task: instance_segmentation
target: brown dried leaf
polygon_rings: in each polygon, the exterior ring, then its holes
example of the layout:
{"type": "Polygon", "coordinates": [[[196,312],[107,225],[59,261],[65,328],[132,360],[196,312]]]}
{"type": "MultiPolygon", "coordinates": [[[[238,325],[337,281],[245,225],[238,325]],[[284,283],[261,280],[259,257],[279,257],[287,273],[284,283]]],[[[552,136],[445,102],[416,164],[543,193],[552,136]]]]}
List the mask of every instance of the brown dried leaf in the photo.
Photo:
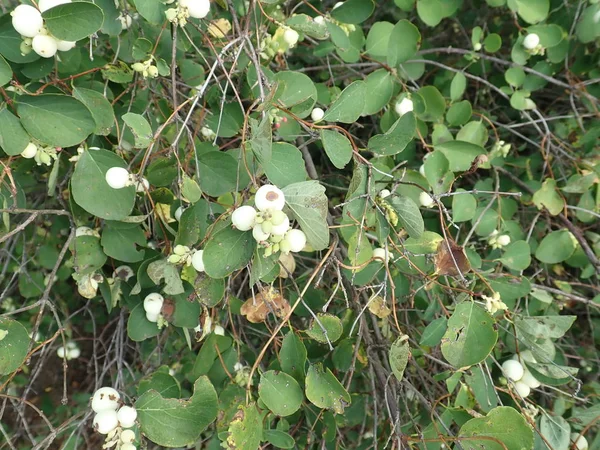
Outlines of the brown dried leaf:
{"type": "Polygon", "coordinates": [[[241,308],[241,314],[246,316],[247,320],[253,323],[257,323],[264,322],[269,313],[273,313],[278,317],[283,318],[288,314],[291,308],[288,301],[275,289],[271,287],[261,289],[259,293],[253,297],[248,298],[241,308]]]}
{"type": "Polygon", "coordinates": [[[470,263],[464,252],[464,249],[451,240],[447,241],[440,241],[434,261],[436,269],[436,274],[441,275],[457,276],[469,272],[471,268],[470,263]]]}

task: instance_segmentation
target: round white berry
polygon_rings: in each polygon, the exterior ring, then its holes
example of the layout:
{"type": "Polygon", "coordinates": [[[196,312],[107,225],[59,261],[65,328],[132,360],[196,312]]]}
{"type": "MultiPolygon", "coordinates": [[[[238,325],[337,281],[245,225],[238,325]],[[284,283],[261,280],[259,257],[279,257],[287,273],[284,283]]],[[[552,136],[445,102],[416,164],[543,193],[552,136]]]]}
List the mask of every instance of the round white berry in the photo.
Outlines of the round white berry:
{"type": "Polygon", "coordinates": [[[538,388],[541,384],[533,375],[529,370],[525,369],[522,377],[519,381],[526,384],[527,385],[531,388],[533,389],[538,388]]]}
{"type": "Polygon", "coordinates": [[[177,208],[174,214],[174,218],[178,221],[182,220],[181,219],[181,217],[185,209],[183,206],[181,206],[177,208]]]}
{"type": "Polygon", "coordinates": [[[502,366],[502,370],[504,374],[504,376],[512,381],[517,381],[521,379],[524,373],[524,369],[520,362],[511,359],[503,362],[502,366]]]}
{"type": "Polygon", "coordinates": [[[130,406],[123,406],[118,410],[117,415],[118,420],[121,427],[126,428],[130,428],[134,426],[137,416],[137,412],[135,408],[130,406]]]}
{"type": "Polygon", "coordinates": [[[422,164],[419,168],[419,173],[423,176],[425,176],[425,171],[424,164],[422,164]]]}
{"type": "Polygon", "coordinates": [[[57,41],[54,37],[46,35],[39,34],[33,38],[32,43],[32,47],[35,52],[40,56],[44,58],[49,58],[53,57],[56,53],[58,49],[57,45],[57,41]]]}
{"type": "Polygon", "coordinates": [[[298,229],[292,229],[287,232],[285,236],[285,240],[289,243],[290,247],[290,251],[295,252],[299,252],[303,250],[306,245],[306,236],[304,232],[298,229]]]}
{"type": "Polygon", "coordinates": [[[535,48],[539,45],[540,41],[540,39],[538,35],[534,33],[530,33],[525,37],[523,41],[523,45],[526,49],[531,50],[535,48]]]}
{"type": "Polygon", "coordinates": [[[318,24],[320,25],[325,23],[325,19],[324,16],[320,15],[315,17],[314,17],[313,21],[318,24]]]}
{"type": "Polygon", "coordinates": [[[39,0],[38,3],[39,8],[42,13],[49,9],[62,4],[71,3],[71,0],[39,0]]]}
{"type": "Polygon", "coordinates": [[[385,248],[376,248],[373,252],[373,258],[378,259],[382,261],[388,261],[391,257],[391,253],[387,252],[385,248]]]}
{"type": "Polygon", "coordinates": [[[27,159],[30,159],[34,157],[37,153],[38,147],[33,143],[31,141],[21,153],[21,156],[27,159]]]}
{"type": "Polygon", "coordinates": [[[324,110],[318,107],[317,107],[313,109],[311,113],[311,119],[315,122],[321,121],[323,118],[325,114],[324,110]]]}
{"type": "Polygon", "coordinates": [[[120,396],[118,392],[111,387],[102,387],[93,394],[91,408],[97,413],[105,411],[116,411],[119,405],[120,396]]]}
{"type": "Polygon", "coordinates": [[[64,347],[62,346],[57,349],[57,356],[62,359],[65,358],[66,354],[66,351],[64,347]]]}
{"type": "Polygon", "coordinates": [[[118,422],[117,415],[116,411],[112,410],[107,410],[98,413],[94,418],[93,422],[93,426],[96,431],[101,434],[107,434],[111,432],[117,428],[119,423],[118,422]]]}
{"type": "Polygon", "coordinates": [[[254,239],[258,242],[262,242],[266,241],[269,237],[269,233],[264,232],[261,224],[256,224],[253,228],[252,232],[254,239]]]}
{"type": "Polygon", "coordinates": [[[81,355],[81,351],[78,346],[77,348],[76,346],[67,350],[66,359],[69,360],[76,359],[81,355]]]}
{"type": "Polygon", "coordinates": [[[57,42],[57,47],[58,51],[65,52],[69,51],[74,48],[75,48],[77,42],[73,41],[68,41],[60,40],[58,41],[57,42]]]}
{"type": "Polygon", "coordinates": [[[496,241],[498,245],[502,246],[506,246],[511,243],[511,239],[509,235],[502,235],[498,237],[496,241]]]}
{"type": "Polygon", "coordinates": [[[287,215],[286,214],[284,219],[280,224],[272,226],[271,234],[278,236],[283,236],[289,230],[290,226],[290,221],[287,215]]]}
{"type": "Polygon", "coordinates": [[[40,12],[32,6],[28,5],[18,5],[11,14],[12,18],[12,24],[15,30],[22,36],[32,38],[40,34],[43,28],[43,19],[40,12]]]}
{"type": "Polygon", "coordinates": [[[205,270],[205,266],[203,260],[203,250],[198,250],[193,253],[192,258],[192,265],[197,272],[204,272],[205,270]]]}
{"type": "Polygon", "coordinates": [[[223,327],[219,325],[215,325],[214,330],[213,329],[214,334],[218,335],[223,336],[225,335],[225,331],[223,327]]]}
{"type": "Polygon", "coordinates": [[[406,97],[401,100],[395,104],[395,109],[396,113],[400,116],[402,116],[407,113],[413,111],[413,101],[406,97]]]}
{"type": "Polygon", "coordinates": [[[388,189],[384,189],[379,192],[380,199],[381,198],[383,199],[388,197],[392,194],[391,193],[388,189]]]}
{"type": "Polygon", "coordinates": [[[518,381],[514,383],[514,388],[518,395],[524,398],[528,397],[531,391],[531,389],[528,385],[521,381],[518,381]]]}
{"type": "Polygon", "coordinates": [[[137,180],[138,181],[134,180],[132,184],[136,186],[136,192],[141,193],[146,192],[149,188],[150,186],[149,181],[144,177],[142,177],[137,180]]]}
{"type": "Polygon", "coordinates": [[[262,211],[266,211],[268,209],[278,210],[282,210],[285,204],[285,198],[283,193],[280,189],[273,185],[265,185],[258,189],[255,195],[255,204],[258,210],[262,211]]]}
{"type": "Polygon", "coordinates": [[[124,168],[120,167],[111,167],[106,173],[105,178],[107,183],[111,188],[116,189],[121,189],[129,185],[130,179],[128,170],[124,168]]]}
{"type": "MultiPolygon", "coordinates": [[[[137,448],[134,444],[130,443],[126,443],[121,445],[120,450],[137,450],[137,448]]],[[[124,430],[127,431],[131,431],[129,430],[124,430]]]]}
{"type": "Polygon", "coordinates": [[[153,314],[158,314],[161,312],[164,301],[164,297],[158,293],[151,293],[146,296],[143,303],[144,310],[148,313],[153,314]]]}
{"type": "Polygon", "coordinates": [[[476,51],[480,51],[482,47],[482,44],[478,42],[474,46],[474,50],[476,51]]]}
{"type": "Polygon", "coordinates": [[[179,5],[188,8],[189,15],[193,18],[201,19],[207,16],[210,10],[210,0],[179,0],[179,5]]]}
{"type": "Polygon", "coordinates": [[[120,439],[123,444],[129,444],[134,442],[135,440],[135,432],[132,430],[123,430],[123,431],[120,436],[120,439]]]}
{"type": "Polygon", "coordinates": [[[283,36],[283,40],[290,46],[288,47],[294,47],[298,41],[299,37],[299,35],[295,30],[291,29],[286,29],[284,32],[283,36]]]}
{"type": "Polygon", "coordinates": [[[231,216],[232,224],[234,227],[241,231],[248,231],[253,228],[257,212],[253,207],[248,205],[244,205],[236,209],[231,216]]]}
{"type": "Polygon", "coordinates": [[[419,200],[421,205],[427,208],[432,207],[435,203],[435,202],[431,196],[426,192],[421,192],[419,196],[419,200]]]}
{"type": "Polygon", "coordinates": [[[589,446],[587,439],[582,435],[580,437],[579,433],[572,433],[570,437],[570,440],[575,443],[577,450],[587,450],[589,446]]]}
{"type": "Polygon", "coordinates": [[[151,312],[146,312],[146,317],[148,321],[154,323],[158,322],[158,318],[159,314],[149,313],[151,312]]]}

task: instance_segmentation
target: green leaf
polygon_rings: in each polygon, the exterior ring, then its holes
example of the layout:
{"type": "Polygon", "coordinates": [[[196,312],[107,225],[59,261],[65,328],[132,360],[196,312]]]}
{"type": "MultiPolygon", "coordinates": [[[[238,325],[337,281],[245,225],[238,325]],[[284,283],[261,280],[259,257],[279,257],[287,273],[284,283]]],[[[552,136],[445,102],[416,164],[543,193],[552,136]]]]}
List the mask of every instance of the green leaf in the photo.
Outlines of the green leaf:
{"type": "Polygon", "coordinates": [[[435,86],[424,86],[417,91],[416,95],[413,96],[414,107],[414,111],[418,117],[420,119],[427,122],[436,122],[443,117],[446,107],[445,99],[444,98],[435,86]]]}
{"type": "Polygon", "coordinates": [[[567,260],[575,252],[576,246],[576,240],[570,232],[566,230],[560,230],[558,231],[554,231],[544,237],[537,248],[535,254],[536,258],[543,263],[550,264],[556,264],[567,260]]]}
{"type": "Polygon", "coordinates": [[[531,260],[531,250],[529,245],[526,241],[520,240],[522,241],[516,241],[510,244],[505,248],[502,257],[498,259],[507,267],[513,270],[522,271],[529,267],[531,260]]]}
{"type": "Polygon", "coordinates": [[[115,122],[115,117],[112,105],[110,103],[102,93],[89,89],[79,87],[73,88],[73,96],[84,104],[88,108],[92,115],[96,125],[94,132],[94,134],[105,136],[110,134],[115,122]]]}
{"type": "Polygon", "coordinates": [[[483,44],[486,52],[490,53],[494,53],[498,51],[502,46],[502,39],[500,35],[496,33],[491,33],[485,37],[483,44]]]}
{"type": "Polygon", "coordinates": [[[193,444],[204,430],[217,418],[217,395],[213,386],[207,377],[200,377],[195,381],[193,395],[187,400],[171,399],[162,397],[157,391],[153,390],[148,391],[141,395],[134,404],[138,414],[138,420],[142,434],[154,443],[167,447],[181,447],[193,444]]]}
{"type": "Polygon", "coordinates": [[[286,373],[272,370],[262,374],[258,388],[259,397],[269,409],[275,414],[281,417],[285,417],[295,413],[301,406],[303,399],[303,393],[301,388],[295,379],[286,373]]]}
{"type": "Polygon", "coordinates": [[[96,236],[78,236],[72,241],[71,248],[74,259],[74,269],[80,274],[90,274],[101,268],[105,264],[107,257],[101,248],[100,241],[96,236]]]}
{"type": "Polygon", "coordinates": [[[156,158],[151,162],[146,171],[146,177],[151,185],[157,187],[165,187],[170,185],[174,181],[177,176],[178,172],[177,164],[175,158],[156,158]]]}
{"type": "Polygon", "coordinates": [[[4,317],[0,317],[0,375],[6,375],[10,374],[18,369],[27,357],[27,353],[30,341],[29,335],[26,328],[20,323],[14,320],[4,317]]]}
{"type": "Polygon", "coordinates": [[[417,12],[421,20],[430,27],[434,27],[440,23],[442,19],[453,15],[457,8],[462,5],[462,1],[458,0],[417,0],[417,12]]]}
{"type": "Polygon", "coordinates": [[[170,263],[165,259],[158,259],[160,260],[153,261],[148,265],[147,274],[154,283],[155,285],[159,285],[163,279],[166,285],[164,288],[164,293],[172,295],[177,295],[184,292],[183,284],[176,266],[170,263]]]}
{"type": "Polygon", "coordinates": [[[44,19],[44,24],[51,34],[58,39],[68,41],[78,41],[86,38],[95,33],[102,27],[104,19],[104,15],[100,7],[90,2],[73,2],[59,5],[45,11],[42,15],[44,19]]]}
{"type": "Polygon", "coordinates": [[[202,197],[202,192],[197,182],[186,174],[182,175],[181,190],[181,194],[189,203],[194,204],[199,201],[202,197]]]}
{"type": "Polygon", "coordinates": [[[370,138],[368,144],[368,149],[373,152],[379,155],[394,155],[402,152],[413,139],[416,131],[416,122],[413,113],[407,113],[398,119],[384,135],[376,135],[370,138]]]}
{"type": "Polygon", "coordinates": [[[222,336],[210,333],[197,355],[192,372],[193,376],[195,377],[207,374],[219,356],[218,355],[223,355],[224,352],[232,346],[232,339],[226,336],[222,336]]]}
{"type": "Polygon", "coordinates": [[[348,24],[358,24],[363,22],[371,16],[375,8],[374,0],[347,0],[340,6],[331,11],[331,16],[340,22],[348,24]]]}
{"type": "Polygon", "coordinates": [[[441,151],[447,158],[450,163],[450,170],[454,172],[468,171],[476,157],[480,155],[487,155],[485,150],[480,146],[468,142],[458,141],[446,141],[435,146],[435,150],[441,151]]]}
{"type": "Polygon", "coordinates": [[[112,220],[120,220],[130,215],[135,201],[135,188],[132,186],[121,189],[113,189],[106,183],[105,175],[110,167],[127,167],[126,162],[114,153],[107,150],[98,150],[88,150],[81,155],[76,165],[71,182],[71,187],[74,201],[86,211],[100,218],[112,220]]]}
{"type": "Polygon", "coordinates": [[[466,88],[467,82],[466,76],[461,72],[457,72],[454,76],[451,83],[450,94],[451,101],[455,101],[460,99],[464,93],[466,88]]]}
{"type": "Polygon", "coordinates": [[[6,154],[11,156],[18,155],[26,148],[30,141],[29,136],[22,126],[18,118],[14,115],[6,108],[2,108],[0,111],[0,145],[6,154]]]}
{"type": "Polygon", "coordinates": [[[223,106],[222,111],[219,107],[213,114],[208,114],[205,120],[205,125],[216,133],[218,137],[230,138],[237,135],[244,123],[244,113],[237,101],[232,103],[227,103],[223,106]]]}
{"type": "Polygon", "coordinates": [[[230,154],[218,151],[209,151],[198,155],[199,169],[200,173],[199,178],[200,187],[207,195],[216,197],[236,190],[238,165],[238,161],[230,154]]]}
{"type": "Polygon", "coordinates": [[[0,87],[1,87],[9,83],[12,79],[13,73],[11,68],[7,61],[0,54],[0,87]]]}
{"type": "Polygon", "coordinates": [[[213,235],[208,241],[204,249],[203,258],[206,273],[211,277],[216,278],[223,278],[244,267],[248,264],[254,252],[256,242],[253,238],[251,232],[242,232],[227,226],[213,235]]]}
{"type": "Polygon", "coordinates": [[[398,196],[391,197],[390,203],[398,215],[399,220],[404,229],[408,232],[409,236],[415,238],[419,238],[423,233],[425,228],[423,219],[419,207],[410,197],[398,196]]]}
{"type": "Polygon", "coordinates": [[[209,225],[207,221],[209,212],[209,208],[208,204],[205,200],[201,199],[183,211],[179,223],[178,231],[175,243],[177,245],[183,245],[188,247],[192,247],[205,236],[207,230],[209,225]]]}
{"type": "Polygon", "coordinates": [[[326,21],[326,26],[330,36],[332,43],[341,51],[345,51],[350,50],[351,46],[351,42],[347,33],[337,24],[331,21],[326,21]]]}
{"type": "Polygon", "coordinates": [[[152,389],[156,391],[165,398],[179,398],[181,394],[181,389],[177,380],[169,374],[169,370],[168,366],[162,366],[156,370],[156,371],[140,380],[137,389],[138,396],[152,389]]]}
{"type": "Polygon", "coordinates": [[[230,424],[228,430],[228,434],[226,440],[227,448],[233,450],[258,450],[260,446],[260,442],[263,438],[262,433],[263,429],[261,416],[254,402],[247,406],[241,405],[230,424]]]}
{"type": "Polygon", "coordinates": [[[551,416],[546,413],[543,413],[540,419],[540,425],[539,425],[541,434],[548,443],[543,445],[544,449],[548,448],[547,444],[549,444],[549,448],[554,449],[568,449],[570,446],[570,440],[571,428],[568,422],[562,416],[551,416]]]}
{"type": "Polygon", "coordinates": [[[383,109],[390,101],[394,92],[394,81],[392,76],[386,69],[379,69],[368,75],[365,81],[366,85],[366,91],[368,94],[365,99],[365,107],[362,113],[363,116],[374,115],[383,109]]]}
{"type": "Polygon", "coordinates": [[[283,106],[291,110],[292,113],[302,118],[310,114],[317,99],[317,90],[311,79],[303,73],[290,71],[282,71],[275,74],[275,82],[278,84],[275,99],[282,103],[283,106]]]}
{"type": "Polygon", "coordinates": [[[568,383],[574,380],[578,373],[578,369],[571,367],[558,365],[553,362],[549,363],[526,363],[527,368],[531,371],[532,375],[541,383],[545,385],[556,386],[568,383]]]}
{"type": "MultiPolygon", "coordinates": [[[[477,205],[477,200],[472,194],[468,193],[461,193],[461,194],[453,196],[452,201],[452,209],[453,221],[458,223],[468,221],[474,219],[476,215],[477,205]]],[[[464,192],[464,190],[457,190],[457,192],[464,192]]]]}
{"type": "Polygon", "coordinates": [[[135,138],[135,148],[146,148],[150,146],[153,140],[153,134],[151,126],[145,118],[141,115],[133,113],[127,113],[121,117],[128,127],[129,127],[135,138]]]}
{"type": "Polygon", "coordinates": [[[472,108],[471,103],[467,100],[463,100],[452,105],[447,112],[446,117],[448,124],[453,126],[462,125],[468,122],[472,115],[472,108]]]}
{"type": "Polygon", "coordinates": [[[534,193],[532,200],[538,209],[546,208],[553,216],[560,214],[564,207],[564,201],[556,189],[556,181],[551,178],[547,178],[543,183],[541,188],[534,193]]]}
{"type": "Polygon", "coordinates": [[[377,22],[371,27],[367,36],[366,45],[366,53],[373,57],[381,59],[387,58],[389,42],[389,37],[394,27],[393,23],[383,22],[377,22]]]}
{"type": "Polygon", "coordinates": [[[265,115],[260,122],[254,118],[250,118],[249,122],[251,129],[251,134],[250,145],[254,155],[261,164],[265,164],[270,162],[272,154],[272,126],[268,115],[265,115]]]}
{"type": "Polygon", "coordinates": [[[366,82],[359,80],[352,83],[344,89],[336,100],[334,101],[326,112],[322,120],[332,122],[353,123],[358,120],[364,109],[367,95],[366,82]]]}
{"type": "Polygon", "coordinates": [[[449,174],[449,163],[444,154],[439,151],[434,151],[428,155],[423,164],[425,176],[434,193],[438,194],[447,190],[448,186],[446,182],[447,176],[445,175],[449,174]]]}
{"type": "Polygon", "coordinates": [[[166,21],[165,12],[167,8],[165,4],[159,0],[132,0],[136,8],[140,15],[150,23],[156,25],[158,25],[166,21]]]}
{"type": "Polygon", "coordinates": [[[307,350],[299,336],[292,331],[291,331],[284,337],[279,354],[279,358],[281,369],[296,379],[300,383],[304,384],[305,374],[305,366],[307,358],[307,350]]]}
{"type": "Polygon", "coordinates": [[[194,289],[199,302],[208,307],[214,307],[223,299],[225,292],[225,284],[223,279],[214,279],[209,277],[204,274],[199,273],[194,282],[194,289]]]}
{"type": "Polygon", "coordinates": [[[472,121],[463,126],[459,131],[456,136],[456,141],[462,141],[469,142],[476,145],[484,146],[488,139],[488,132],[485,126],[482,121],[472,121]]]}
{"type": "Polygon", "coordinates": [[[322,366],[321,362],[313,365],[310,365],[306,379],[306,386],[305,390],[306,396],[311,403],[320,408],[324,408],[332,410],[338,414],[342,414],[346,406],[350,405],[351,399],[349,394],[329,369],[322,366]]]}
{"type": "Polygon", "coordinates": [[[317,181],[314,180],[291,184],[282,189],[284,193],[287,207],[306,235],[308,242],[314,250],[321,250],[328,247],[329,243],[329,231],[326,219],[328,210],[328,200],[325,194],[325,188],[317,181]]]}
{"type": "Polygon", "coordinates": [[[411,353],[407,335],[402,335],[391,345],[389,353],[389,362],[392,370],[398,381],[402,381],[404,373],[410,357],[411,353]]]}
{"type": "Polygon", "coordinates": [[[339,318],[333,315],[324,313],[318,313],[317,318],[312,320],[309,328],[305,332],[309,337],[321,343],[334,343],[341,337],[343,330],[342,322],[339,318]]]}
{"type": "Polygon", "coordinates": [[[537,339],[543,339],[547,338],[556,339],[562,338],[571,327],[577,318],[577,316],[563,316],[556,315],[552,316],[522,316],[524,317],[515,316],[514,322],[518,329],[532,336],[537,339]]]}
{"type": "Polygon", "coordinates": [[[272,156],[267,163],[262,163],[265,173],[271,182],[280,188],[282,188],[290,184],[305,181],[308,177],[303,157],[301,151],[293,145],[287,143],[279,142],[272,145],[272,156]]]}
{"type": "Polygon", "coordinates": [[[524,21],[530,24],[535,24],[545,20],[548,15],[550,7],[550,0],[508,0],[508,6],[520,16],[524,21]]]}
{"type": "Polygon", "coordinates": [[[76,145],[85,140],[96,129],[96,123],[92,115],[86,106],[78,100],[72,97],[56,94],[45,94],[37,96],[20,96],[18,100],[18,112],[23,126],[28,133],[41,142],[57,147],[68,147],[76,145]]]}
{"type": "Polygon", "coordinates": [[[448,321],[448,328],[442,340],[441,349],[442,353],[448,362],[457,368],[468,367],[479,363],[486,359],[496,344],[498,335],[493,318],[482,308],[470,301],[466,301],[457,305],[454,312],[448,321]]]}
{"type": "Polygon", "coordinates": [[[321,129],[321,138],[325,152],[335,167],[342,170],[352,158],[353,149],[349,140],[345,135],[337,131],[325,129],[321,129]]]}
{"type": "Polygon", "coordinates": [[[146,241],[145,234],[139,225],[119,222],[107,221],[106,226],[102,232],[101,243],[105,253],[109,256],[120,261],[131,263],[141,261],[145,254],[144,250],[138,250],[136,246],[146,246],[146,241]]]}
{"type": "Polygon", "coordinates": [[[313,20],[313,18],[305,14],[295,14],[287,18],[286,25],[287,25],[297,31],[305,34],[316,39],[323,40],[328,38],[329,34],[325,23],[318,23],[313,20]]]}
{"type": "Polygon", "coordinates": [[[148,321],[142,303],[139,303],[134,307],[129,316],[127,326],[127,334],[130,339],[135,342],[140,342],[151,337],[157,336],[160,332],[160,331],[156,323],[148,321]]]}
{"type": "Polygon", "coordinates": [[[491,410],[485,417],[475,418],[464,423],[459,432],[459,438],[471,438],[469,439],[460,439],[461,445],[465,450],[479,450],[483,448],[487,450],[520,450],[533,448],[533,431],[523,416],[518,411],[513,408],[504,406],[500,406],[491,410]],[[478,437],[486,437],[494,439],[472,439],[478,437]],[[497,442],[494,440],[499,440],[504,446],[497,442]]]}
{"type": "Polygon", "coordinates": [[[295,441],[293,437],[287,433],[283,431],[272,429],[263,429],[263,440],[267,441],[275,447],[285,449],[292,449],[295,445],[295,441]]]}
{"type": "Polygon", "coordinates": [[[414,57],[420,45],[421,36],[417,27],[407,20],[403,19],[398,22],[394,27],[389,37],[388,52],[388,64],[393,67],[394,67],[414,57]]]}
{"type": "Polygon", "coordinates": [[[439,344],[447,329],[448,323],[447,319],[444,317],[439,317],[429,323],[425,329],[424,329],[420,339],[419,344],[431,347],[435,346],[439,344]]]}

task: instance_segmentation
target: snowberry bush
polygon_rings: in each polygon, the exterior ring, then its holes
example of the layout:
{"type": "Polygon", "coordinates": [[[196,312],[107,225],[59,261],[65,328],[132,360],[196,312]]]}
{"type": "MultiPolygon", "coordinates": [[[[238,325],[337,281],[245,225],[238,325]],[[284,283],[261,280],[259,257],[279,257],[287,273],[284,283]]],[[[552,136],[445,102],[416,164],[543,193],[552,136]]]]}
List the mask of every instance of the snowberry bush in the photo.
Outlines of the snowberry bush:
{"type": "Polygon", "coordinates": [[[0,10],[0,449],[135,449],[165,448],[404,449],[569,450],[600,449],[599,427],[600,259],[600,3],[596,0],[82,0],[2,0],[0,10]]]}

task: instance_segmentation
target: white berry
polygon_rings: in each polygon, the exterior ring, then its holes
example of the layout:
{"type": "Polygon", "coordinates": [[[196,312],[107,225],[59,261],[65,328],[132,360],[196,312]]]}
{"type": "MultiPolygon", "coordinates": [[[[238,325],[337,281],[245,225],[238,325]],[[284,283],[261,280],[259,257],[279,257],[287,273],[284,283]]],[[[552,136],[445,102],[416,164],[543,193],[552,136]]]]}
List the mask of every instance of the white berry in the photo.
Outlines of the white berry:
{"type": "Polygon", "coordinates": [[[137,415],[137,410],[133,407],[127,406],[123,406],[118,410],[117,415],[118,420],[121,427],[126,428],[130,428],[134,426],[137,415]]]}
{"type": "Polygon", "coordinates": [[[54,56],[58,50],[57,41],[54,37],[46,35],[39,34],[33,38],[32,43],[32,47],[35,52],[40,56],[44,58],[50,58],[54,56]]]}
{"type": "Polygon", "coordinates": [[[111,432],[117,428],[119,423],[118,422],[117,415],[116,411],[112,410],[107,410],[98,413],[94,418],[93,422],[93,426],[96,431],[101,434],[107,434],[111,432]]]}
{"type": "MultiPolygon", "coordinates": [[[[137,450],[137,448],[134,444],[130,443],[126,443],[121,445],[120,450],[137,450]]],[[[125,431],[129,431],[131,430],[127,430],[125,431]]]]}
{"type": "Polygon", "coordinates": [[[287,215],[285,215],[284,219],[280,224],[272,226],[271,234],[274,235],[279,236],[283,236],[289,230],[290,226],[290,221],[287,215]]]}
{"type": "Polygon", "coordinates": [[[292,229],[287,232],[285,236],[285,240],[289,243],[290,247],[290,251],[295,252],[299,252],[303,250],[306,245],[306,236],[304,232],[298,229],[292,229]]]}
{"type": "Polygon", "coordinates": [[[174,214],[174,218],[178,221],[180,221],[182,215],[185,210],[185,208],[181,206],[177,208],[174,214]]]}
{"type": "Polygon", "coordinates": [[[76,346],[67,350],[66,359],[68,360],[77,359],[81,354],[81,350],[77,347],[76,346]]]}
{"type": "Polygon", "coordinates": [[[71,3],[71,0],[39,0],[38,3],[39,8],[42,13],[49,9],[62,4],[71,3]]]}
{"type": "Polygon", "coordinates": [[[387,252],[385,248],[376,248],[373,252],[373,258],[378,259],[382,261],[388,261],[391,257],[391,253],[387,252]]]}
{"type": "Polygon", "coordinates": [[[231,216],[232,224],[234,227],[241,231],[248,231],[254,227],[257,211],[253,207],[248,205],[244,205],[236,209],[231,216]]]}
{"type": "MultiPolygon", "coordinates": [[[[134,442],[135,440],[135,432],[132,430],[125,430],[120,434],[120,439],[123,444],[129,444],[134,442]]],[[[123,447],[124,446],[120,447],[123,448],[123,447]]]]}
{"type": "Polygon", "coordinates": [[[34,157],[37,153],[38,147],[33,143],[31,141],[21,153],[21,156],[27,159],[30,159],[34,157]]]}
{"type": "Polygon", "coordinates": [[[526,384],[527,385],[531,388],[534,389],[540,387],[541,383],[537,380],[529,370],[525,369],[522,377],[519,381],[526,384]]]}
{"type": "Polygon", "coordinates": [[[265,185],[258,189],[255,195],[255,204],[258,210],[262,211],[266,211],[268,209],[278,210],[282,210],[285,204],[285,198],[283,193],[280,189],[275,186],[271,185],[265,185]]]}
{"type": "Polygon", "coordinates": [[[589,446],[587,439],[582,435],[580,437],[579,433],[572,433],[570,437],[570,440],[574,442],[577,449],[578,450],[587,450],[589,446]]]}
{"type": "Polygon", "coordinates": [[[136,192],[141,193],[145,192],[149,189],[150,185],[148,180],[144,177],[142,177],[132,181],[131,184],[135,185],[136,189],[136,192]]]}
{"type": "Polygon", "coordinates": [[[43,19],[40,12],[32,6],[28,5],[18,5],[11,14],[12,18],[12,24],[15,30],[22,36],[32,38],[38,35],[43,28],[43,19]]]}
{"type": "Polygon", "coordinates": [[[317,16],[312,20],[316,23],[320,25],[323,24],[324,24],[325,20],[324,16],[320,15],[321,16],[317,16]]]}
{"type": "Polygon", "coordinates": [[[419,200],[421,205],[427,208],[432,207],[435,203],[435,202],[431,196],[426,192],[421,192],[419,196],[419,200]]]}
{"type": "Polygon", "coordinates": [[[75,48],[77,42],[73,41],[68,41],[60,40],[58,41],[57,42],[57,47],[58,51],[65,52],[69,51],[74,48],[75,48]]]}
{"type": "Polygon", "coordinates": [[[118,16],[121,23],[122,30],[125,30],[131,27],[133,21],[131,16],[129,15],[125,15],[125,16],[122,14],[118,16]]]}
{"type": "Polygon", "coordinates": [[[146,317],[148,321],[154,323],[158,322],[159,314],[149,313],[151,312],[146,312],[146,317]]]}
{"type": "Polygon", "coordinates": [[[283,35],[283,39],[289,46],[290,47],[294,47],[298,41],[299,37],[299,35],[295,30],[291,29],[286,29],[283,35]]]}
{"type": "Polygon", "coordinates": [[[311,119],[315,122],[322,120],[325,114],[324,110],[318,107],[317,107],[313,109],[311,113],[311,119]]]}
{"type": "Polygon", "coordinates": [[[197,250],[192,254],[191,263],[194,268],[197,272],[204,272],[205,270],[205,266],[203,260],[203,251],[205,250],[197,250]]]}
{"type": "Polygon", "coordinates": [[[384,189],[379,192],[379,194],[380,198],[384,199],[390,196],[391,194],[391,193],[388,189],[384,189]]]}
{"type": "Polygon", "coordinates": [[[129,185],[130,179],[128,170],[124,168],[120,167],[111,167],[106,173],[105,178],[107,183],[111,188],[116,189],[121,189],[129,185]]]}
{"type": "Polygon", "coordinates": [[[395,109],[396,113],[400,116],[402,116],[407,113],[413,111],[413,101],[410,99],[405,97],[400,101],[395,104],[395,109]]]}
{"type": "Polygon", "coordinates": [[[164,297],[158,293],[151,293],[146,296],[143,303],[144,310],[148,313],[153,314],[158,314],[161,312],[164,301],[164,297]]]}
{"type": "Polygon", "coordinates": [[[522,378],[524,373],[524,369],[520,362],[511,359],[505,361],[502,365],[502,369],[504,376],[512,381],[517,381],[522,378]]]}
{"type": "Polygon", "coordinates": [[[225,331],[223,327],[219,325],[215,325],[214,330],[213,329],[214,334],[218,335],[223,336],[225,335],[225,331]]]}
{"type": "Polygon", "coordinates": [[[540,41],[540,39],[538,35],[534,33],[530,33],[525,37],[523,41],[523,45],[526,49],[531,50],[535,48],[539,45],[540,41]]]}
{"type": "Polygon", "coordinates": [[[252,233],[254,238],[257,242],[263,242],[267,240],[269,238],[270,234],[264,232],[262,227],[261,224],[258,224],[253,227],[252,233]]]}
{"type": "Polygon", "coordinates": [[[514,383],[514,388],[518,395],[524,398],[528,397],[530,395],[531,389],[529,386],[521,381],[518,381],[514,383]]]}
{"type": "Polygon", "coordinates": [[[187,8],[189,13],[190,17],[194,18],[201,19],[207,16],[210,10],[210,0],[179,0],[179,5],[187,8]]]}
{"type": "Polygon", "coordinates": [[[511,243],[511,239],[509,235],[502,235],[498,237],[496,241],[498,245],[502,246],[506,246],[511,243]]]}
{"type": "Polygon", "coordinates": [[[118,392],[111,387],[102,387],[93,394],[91,408],[97,413],[105,411],[116,411],[119,405],[120,396],[118,392]]]}

